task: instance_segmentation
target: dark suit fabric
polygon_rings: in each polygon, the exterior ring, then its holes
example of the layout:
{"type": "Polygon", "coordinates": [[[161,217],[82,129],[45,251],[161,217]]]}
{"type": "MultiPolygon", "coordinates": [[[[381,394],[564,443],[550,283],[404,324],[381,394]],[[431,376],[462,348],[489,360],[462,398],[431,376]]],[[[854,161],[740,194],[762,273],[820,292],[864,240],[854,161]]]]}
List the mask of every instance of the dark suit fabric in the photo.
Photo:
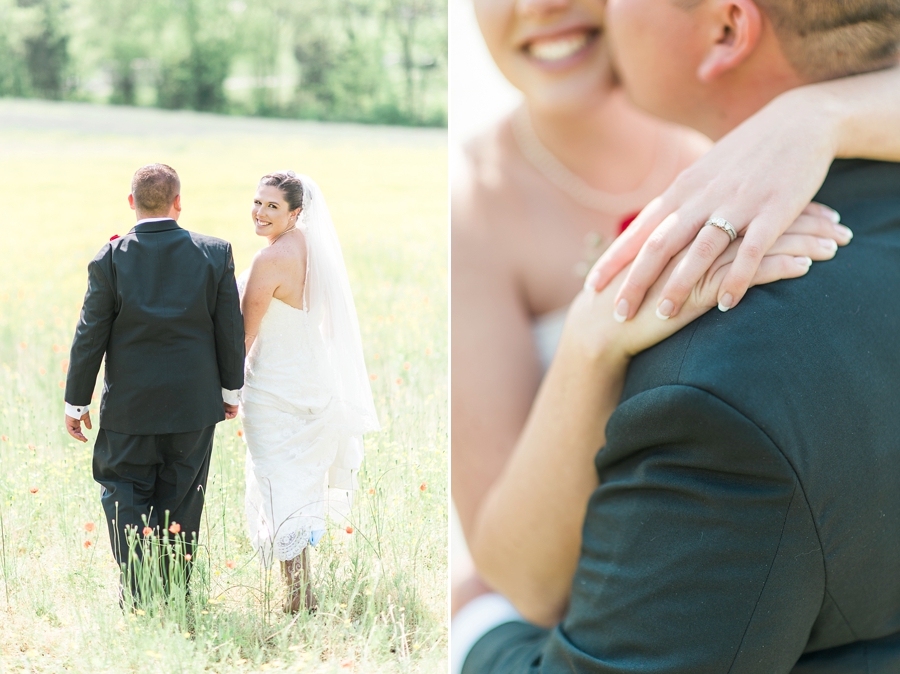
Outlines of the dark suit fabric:
{"type": "Polygon", "coordinates": [[[72,346],[65,398],[72,405],[89,405],[101,361],[106,356],[104,384],[100,408],[100,427],[123,434],[142,435],[176,433],[201,430],[224,419],[221,388],[238,389],[243,385],[244,334],[230,244],[224,241],[184,230],[172,220],[139,224],[130,233],[105,245],[89,265],[88,289],[72,346]]]}
{"type": "MultiPolygon", "coordinates": [[[[215,430],[215,425],[200,430],[185,433],[158,435],[126,435],[100,428],[94,450],[93,478],[102,485],[101,502],[105,512],[114,556],[120,566],[128,561],[129,528],[141,532],[147,525],[160,537],[174,522],[179,524],[184,543],[184,552],[194,554],[195,543],[199,538],[200,524],[215,430]]],[[[133,549],[140,556],[142,546],[136,545],[133,549]]],[[[189,565],[184,571],[189,574],[189,565]]]]}
{"type": "Polygon", "coordinates": [[[884,674],[900,672],[900,266],[900,164],[836,160],[816,200],[836,208],[856,236],[832,261],[815,263],[805,277],[753,288],[733,312],[711,311],[674,336],[633,359],[621,404],[607,424],[607,444],[595,458],[601,485],[590,498],[569,612],[562,624],[549,632],[519,622],[499,627],[477,642],[466,663],[464,673],[555,672],[703,674],[707,673],[884,674]]]}
{"type": "Polygon", "coordinates": [[[113,553],[121,568],[128,559],[128,529],[155,528],[177,521],[189,546],[198,536],[216,422],[225,419],[221,388],[238,389],[243,385],[244,333],[230,245],[224,241],[183,230],[172,220],[138,224],[130,233],[105,245],[90,264],[88,288],[71,352],[65,400],[74,405],[88,405],[104,354],[106,361],[99,430],[94,449],[93,475],[102,486],[101,499],[107,519],[113,553]]]}

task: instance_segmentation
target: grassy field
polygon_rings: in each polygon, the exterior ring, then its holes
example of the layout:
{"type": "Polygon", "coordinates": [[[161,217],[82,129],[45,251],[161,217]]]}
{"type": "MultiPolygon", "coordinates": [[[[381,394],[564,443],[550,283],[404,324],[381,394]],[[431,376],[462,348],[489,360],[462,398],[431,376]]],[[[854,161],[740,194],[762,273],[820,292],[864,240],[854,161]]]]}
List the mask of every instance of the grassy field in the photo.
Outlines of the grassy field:
{"type": "Polygon", "coordinates": [[[443,672],[447,666],[447,277],[446,134],[436,130],[408,130],[214,117],[186,113],[0,100],[0,535],[0,672],[245,672],[254,671],[363,672],[443,672]],[[91,448],[72,441],[63,430],[63,388],[68,350],[85,289],[87,263],[111,235],[127,233],[134,221],[126,201],[131,174],[138,166],[158,160],[174,166],[182,178],[182,226],[232,241],[239,272],[263,243],[254,233],[248,213],[258,177],[284,167],[315,176],[327,197],[341,239],[358,308],[366,357],[383,431],[366,437],[366,456],[353,515],[353,533],[334,526],[311,555],[319,612],[292,618],[280,613],[280,578],[263,573],[246,538],[243,512],[244,448],[238,420],[218,425],[203,526],[203,549],[196,560],[191,611],[197,623],[192,637],[172,615],[124,615],[116,603],[117,571],[111,555],[96,483],[91,478],[91,448]]]}

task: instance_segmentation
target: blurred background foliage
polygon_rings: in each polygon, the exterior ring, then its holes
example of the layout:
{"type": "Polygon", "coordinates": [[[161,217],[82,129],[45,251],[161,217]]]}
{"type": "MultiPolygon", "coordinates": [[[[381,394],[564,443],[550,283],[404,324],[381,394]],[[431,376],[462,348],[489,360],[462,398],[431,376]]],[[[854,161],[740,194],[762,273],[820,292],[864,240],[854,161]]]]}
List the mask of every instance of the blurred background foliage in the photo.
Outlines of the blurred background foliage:
{"type": "Polygon", "coordinates": [[[445,126],[447,119],[447,0],[149,0],[0,0],[0,96],[32,97],[204,111],[232,114],[404,125],[445,126]]]}

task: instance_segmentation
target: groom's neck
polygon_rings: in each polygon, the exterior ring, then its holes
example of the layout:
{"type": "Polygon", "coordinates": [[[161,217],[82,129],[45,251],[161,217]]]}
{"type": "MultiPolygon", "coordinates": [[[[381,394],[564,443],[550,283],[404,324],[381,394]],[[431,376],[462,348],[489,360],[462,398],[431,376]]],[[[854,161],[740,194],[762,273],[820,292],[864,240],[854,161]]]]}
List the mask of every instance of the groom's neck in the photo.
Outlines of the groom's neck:
{"type": "Polygon", "coordinates": [[[171,208],[168,212],[146,213],[140,211],[136,211],[136,220],[139,222],[146,219],[154,219],[165,218],[177,221],[180,215],[180,209],[171,208]]]}

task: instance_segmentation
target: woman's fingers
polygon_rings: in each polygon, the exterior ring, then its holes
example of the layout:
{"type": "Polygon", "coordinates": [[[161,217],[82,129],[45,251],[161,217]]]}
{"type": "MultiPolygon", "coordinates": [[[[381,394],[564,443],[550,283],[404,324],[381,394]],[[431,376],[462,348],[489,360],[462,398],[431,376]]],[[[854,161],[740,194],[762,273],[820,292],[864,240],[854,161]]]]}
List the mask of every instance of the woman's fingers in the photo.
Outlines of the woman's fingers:
{"type": "Polygon", "coordinates": [[[709,226],[702,226],[684,258],[678,264],[663,289],[656,311],[657,318],[665,320],[677,314],[689,296],[693,288],[726,250],[731,243],[729,235],[717,227],[709,226]]]}
{"type": "MultiPolygon", "coordinates": [[[[766,255],[758,267],[751,281],[751,286],[761,285],[785,279],[795,278],[805,275],[811,266],[812,260],[809,256],[786,254],[766,255]]],[[[693,294],[694,300],[702,307],[715,307],[717,302],[717,293],[725,276],[730,272],[731,263],[722,266],[713,273],[708,275],[705,280],[696,286],[693,294]]]]}
{"type": "Polygon", "coordinates": [[[852,230],[842,224],[834,222],[828,218],[804,214],[796,219],[786,231],[786,233],[798,234],[810,234],[834,239],[840,246],[848,244],[853,236],[852,230]]]}
{"type": "MultiPolygon", "coordinates": [[[[825,261],[833,258],[837,251],[838,245],[834,239],[820,236],[803,234],[785,234],[778,239],[766,255],[767,257],[781,255],[810,257],[812,261],[825,261]]],[[[750,286],[755,285],[755,274],[751,281],[750,286]]]]}
{"type": "MultiPolygon", "coordinates": [[[[758,218],[748,226],[734,261],[722,283],[719,293],[719,309],[726,311],[739,303],[751,285],[761,261],[777,242],[777,223],[767,221],[763,218],[758,218]]],[[[834,251],[838,245],[846,245],[852,238],[852,232],[844,226],[834,222],[831,209],[813,208],[809,209],[820,214],[812,215],[805,210],[786,231],[793,234],[807,234],[823,239],[822,244],[827,248],[833,245],[823,240],[833,241],[834,251]]],[[[820,259],[813,254],[811,259],[820,259]]]]}
{"type": "Polygon", "coordinates": [[[812,261],[809,257],[786,255],[771,255],[765,257],[760,264],[751,282],[751,286],[755,286],[774,282],[780,280],[799,277],[805,275],[810,269],[812,261]]]}
{"type": "MultiPolygon", "coordinates": [[[[622,322],[631,318],[636,314],[648,290],[659,278],[664,269],[675,256],[690,244],[700,226],[697,216],[688,212],[675,212],[666,217],[645,241],[617,295],[614,304],[616,321],[622,322]]],[[[700,277],[701,273],[694,280],[694,284],[700,277]]]]}
{"type": "Polygon", "coordinates": [[[661,221],[663,216],[662,199],[658,197],[649,203],[622,234],[616,238],[610,246],[595,263],[586,278],[584,287],[598,292],[602,291],[619,272],[631,263],[649,236],[661,221]]]}
{"type": "MultiPolygon", "coordinates": [[[[720,310],[726,311],[738,304],[750,286],[765,255],[788,254],[810,257],[814,260],[831,259],[838,245],[846,245],[852,238],[852,232],[841,224],[834,222],[835,212],[826,206],[813,203],[785,230],[792,238],[779,237],[777,223],[757,218],[746,227],[743,236],[730,244],[727,233],[715,227],[703,225],[684,257],[675,269],[663,289],[657,307],[657,316],[662,319],[676,315],[687,300],[694,286],[717,261],[719,266],[729,262],[729,270],[718,291],[717,303],[720,310]]],[[[740,231],[743,222],[732,221],[733,226],[740,231]]]]}

